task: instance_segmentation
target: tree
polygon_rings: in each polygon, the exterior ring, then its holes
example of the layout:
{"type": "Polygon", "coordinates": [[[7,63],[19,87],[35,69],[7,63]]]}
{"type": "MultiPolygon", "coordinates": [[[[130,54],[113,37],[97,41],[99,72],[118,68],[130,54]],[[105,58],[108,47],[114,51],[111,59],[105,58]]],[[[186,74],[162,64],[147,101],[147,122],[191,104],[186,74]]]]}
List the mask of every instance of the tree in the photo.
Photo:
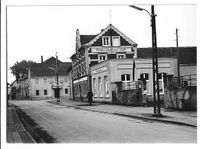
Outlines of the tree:
{"type": "Polygon", "coordinates": [[[20,61],[22,62],[17,62],[12,66],[10,68],[12,74],[16,77],[16,81],[18,82],[20,78],[23,79],[27,77],[28,75],[28,69],[34,62],[35,64],[35,62],[28,60],[29,61],[25,60],[20,61]]]}

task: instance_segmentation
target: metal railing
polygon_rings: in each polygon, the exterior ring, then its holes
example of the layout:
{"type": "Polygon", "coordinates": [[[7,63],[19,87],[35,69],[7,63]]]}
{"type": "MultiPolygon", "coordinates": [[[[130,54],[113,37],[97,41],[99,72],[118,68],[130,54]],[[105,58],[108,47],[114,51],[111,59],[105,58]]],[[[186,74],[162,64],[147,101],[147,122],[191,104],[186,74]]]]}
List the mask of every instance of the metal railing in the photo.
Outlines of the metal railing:
{"type": "Polygon", "coordinates": [[[180,76],[180,79],[177,78],[179,77],[173,77],[171,81],[170,81],[168,85],[177,86],[197,86],[197,75],[196,74],[192,74],[190,75],[180,76]]]}
{"type": "Polygon", "coordinates": [[[117,88],[118,91],[127,90],[137,90],[139,87],[139,82],[137,81],[133,82],[115,82],[111,83],[112,89],[112,90],[116,90],[117,88]]]}

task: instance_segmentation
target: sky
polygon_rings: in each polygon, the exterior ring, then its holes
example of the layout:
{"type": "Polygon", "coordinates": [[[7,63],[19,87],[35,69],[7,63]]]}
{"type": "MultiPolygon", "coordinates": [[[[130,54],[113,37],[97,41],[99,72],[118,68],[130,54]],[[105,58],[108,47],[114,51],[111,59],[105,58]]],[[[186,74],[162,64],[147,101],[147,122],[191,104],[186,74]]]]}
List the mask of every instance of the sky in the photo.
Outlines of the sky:
{"type": "MultiPolygon", "coordinates": [[[[7,54],[8,61],[8,82],[12,83],[15,79],[10,72],[9,67],[18,61],[24,60],[31,60],[40,63],[42,55],[45,60],[58,53],[58,57],[62,62],[70,61],[70,57],[75,51],[75,41],[76,29],[79,29],[80,34],[98,34],[103,29],[107,27],[110,23],[131,39],[138,44],[138,47],[151,47],[151,34],[150,17],[147,12],[134,9],[125,4],[117,5],[112,5],[61,5],[57,6],[53,5],[44,6],[34,5],[24,6],[20,5],[16,6],[8,6],[7,11],[7,48],[8,56],[7,54]]],[[[196,46],[196,5],[169,5],[171,4],[164,5],[160,4],[155,6],[156,19],[157,39],[157,47],[176,47],[176,38],[175,32],[177,27],[179,31],[179,46],[196,46]]],[[[151,5],[138,5],[137,6],[145,9],[151,12],[151,5]]]]}
{"type": "MultiPolygon", "coordinates": [[[[6,86],[6,78],[9,83],[12,83],[15,79],[8,69],[15,63],[24,59],[39,62],[42,54],[45,60],[54,55],[58,51],[58,56],[61,61],[69,61],[69,57],[75,52],[75,35],[76,29],[79,29],[81,34],[98,34],[100,30],[106,28],[110,22],[109,10],[112,11],[111,23],[123,33],[139,45],[137,47],[151,47],[151,37],[150,16],[144,11],[138,11],[124,4],[134,4],[135,1],[138,6],[146,9],[150,12],[150,5],[140,5],[141,1],[139,0],[66,0],[2,0],[1,3],[1,54],[1,104],[1,111],[1,126],[2,130],[1,135],[5,139],[1,139],[1,144],[9,148],[13,148],[14,146],[6,144],[5,140],[6,132],[6,105],[6,93],[6,88],[2,86],[6,86]],[[9,5],[7,8],[7,27],[6,24],[6,6],[9,5]],[[7,66],[8,70],[8,77],[5,72],[7,66]],[[104,6],[97,5],[99,4],[104,4],[104,6]],[[6,26],[7,28],[7,35],[6,32],[6,26]],[[110,4],[116,4],[114,6],[110,4]]],[[[175,31],[177,27],[179,30],[179,46],[197,46],[197,33],[199,30],[197,27],[198,22],[197,18],[197,5],[188,5],[191,4],[198,4],[198,0],[165,0],[155,6],[157,34],[157,43],[158,47],[172,47],[176,46],[175,39],[175,31]]],[[[142,4],[149,4],[158,3],[156,0],[143,0],[142,4]]],[[[83,148],[83,145],[77,146],[71,145],[66,148],[83,148]]],[[[35,145],[24,146],[24,148],[28,148],[35,149],[35,145]]],[[[123,144],[123,147],[128,148],[133,148],[128,144],[123,144]]],[[[20,144],[15,144],[15,148],[23,148],[20,144]]],[[[149,148],[155,148],[155,144],[151,145],[147,144],[149,148]]],[[[94,145],[90,148],[101,148],[103,147],[94,145]]],[[[45,147],[52,148],[56,148],[53,144],[45,147]]],[[[114,148],[119,148],[119,144],[115,144],[114,148]]],[[[37,145],[37,148],[44,148],[44,146],[37,145]]],[[[173,146],[168,146],[165,148],[174,147],[174,144],[170,144],[173,146]]],[[[184,144],[183,148],[189,147],[184,144]]],[[[107,143],[103,148],[108,147],[107,143]]],[[[141,144],[137,147],[141,148],[141,144]]],[[[91,147],[88,145],[87,149],[91,147]]]]}

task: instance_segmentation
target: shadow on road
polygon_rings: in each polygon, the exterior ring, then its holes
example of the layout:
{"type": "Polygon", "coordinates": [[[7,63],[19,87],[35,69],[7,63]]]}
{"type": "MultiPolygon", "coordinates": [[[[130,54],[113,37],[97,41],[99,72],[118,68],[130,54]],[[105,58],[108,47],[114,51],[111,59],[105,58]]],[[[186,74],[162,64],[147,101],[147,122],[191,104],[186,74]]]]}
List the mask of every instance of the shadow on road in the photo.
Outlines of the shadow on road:
{"type": "Polygon", "coordinates": [[[54,138],[51,136],[44,130],[40,127],[39,126],[34,120],[23,111],[19,108],[16,107],[16,110],[19,117],[22,123],[25,128],[31,135],[36,141],[38,143],[54,143],[56,142],[55,138],[54,138]]]}

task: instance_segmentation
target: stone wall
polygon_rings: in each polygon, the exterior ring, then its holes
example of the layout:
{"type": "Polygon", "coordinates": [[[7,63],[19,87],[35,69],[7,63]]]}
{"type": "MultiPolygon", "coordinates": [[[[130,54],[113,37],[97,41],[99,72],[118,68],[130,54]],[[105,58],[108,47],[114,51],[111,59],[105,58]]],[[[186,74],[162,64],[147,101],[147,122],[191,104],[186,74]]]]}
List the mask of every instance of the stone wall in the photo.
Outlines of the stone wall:
{"type": "Polygon", "coordinates": [[[197,99],[196,86],[187,86],[185,87],[169,87],[165,89],[164,100],[164,104],[165,108],[170,108],[184,110],[197,110],[197,99]]]}
{"type": "Polygon", "coordinates": [[[112,91],[112,102],[115,104],[127,105],[134,106],[142,106],[142,95],[141,90],[121,90],[119,91],[112,91]]]}

